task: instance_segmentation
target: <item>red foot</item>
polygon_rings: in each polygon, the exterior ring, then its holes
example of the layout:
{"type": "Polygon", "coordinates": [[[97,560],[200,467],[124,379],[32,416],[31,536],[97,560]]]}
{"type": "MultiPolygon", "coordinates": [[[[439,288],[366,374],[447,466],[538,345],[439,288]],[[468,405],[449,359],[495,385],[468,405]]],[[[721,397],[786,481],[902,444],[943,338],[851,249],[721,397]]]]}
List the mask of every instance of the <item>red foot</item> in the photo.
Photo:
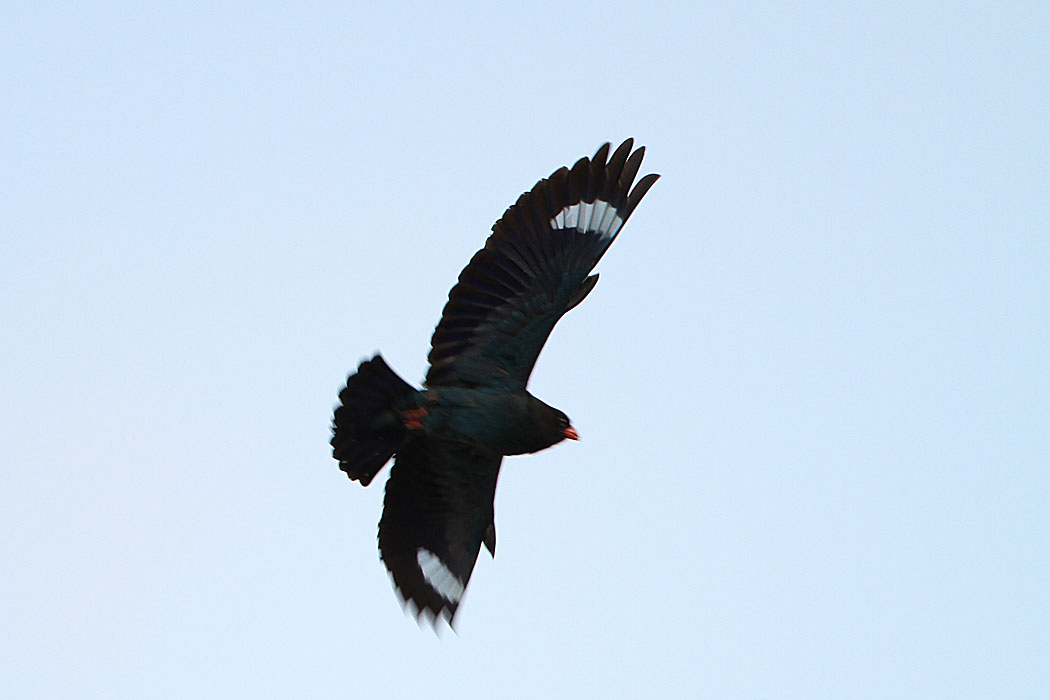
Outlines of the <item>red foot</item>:
{"type": "Polygon", "coordinates": [[[428,409],[420,407],[422,408],[410,409],[402,412],[402,416],[404,420],[404,424],[406,428],[420,430],[423,428],[422,422],[422,418],[428,415],[428,409]]]}

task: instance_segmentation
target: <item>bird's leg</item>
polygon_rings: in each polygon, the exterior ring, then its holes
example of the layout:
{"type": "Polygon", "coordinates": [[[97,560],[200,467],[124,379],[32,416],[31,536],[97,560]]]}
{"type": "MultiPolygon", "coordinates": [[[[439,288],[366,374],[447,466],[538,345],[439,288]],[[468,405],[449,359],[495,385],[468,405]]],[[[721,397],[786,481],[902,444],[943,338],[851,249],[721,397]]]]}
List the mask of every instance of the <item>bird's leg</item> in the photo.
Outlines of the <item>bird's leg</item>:
{"type": "Polygon", "coordinates": [[[402,412],[402,419],[403,417],[405,427],[409,429],[423,429],[422,420],[428,414],[428,410],[424,407],[419,408],[406,410],[402,412]]]}

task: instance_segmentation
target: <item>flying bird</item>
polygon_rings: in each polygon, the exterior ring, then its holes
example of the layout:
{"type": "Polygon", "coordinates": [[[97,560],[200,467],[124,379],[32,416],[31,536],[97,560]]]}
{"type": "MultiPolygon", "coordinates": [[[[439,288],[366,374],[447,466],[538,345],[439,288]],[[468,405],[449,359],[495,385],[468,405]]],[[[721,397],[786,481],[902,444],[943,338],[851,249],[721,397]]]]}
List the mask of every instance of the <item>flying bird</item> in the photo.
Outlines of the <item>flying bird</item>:
{"type": "Polygon", "coordinates": [[[609,157],[610,143],[603,144],[592,158],[580,158],[571,169],[564,166],[526,192],[496,221],[486,242],[460,274],[432,337],[424,388],[417,389],[398,376],[378,354],[360,364],[341,391],[333,422],[332,454],[348,477],[366,486],[393,456],[378,533],[379,554],[403,600],[434,623],[440,615],[452,625],[482,544],[495,556],[494,496],[503,456],[533,453],[578,435],[565,413],[532,396],[525,387],[538,356],[557,321],[590,294],[599,276],[590,274],[659,174],[645,175],[631,188],[643,160],[644,146],[632,152],[633,140],[628,138],[609,157]]]}

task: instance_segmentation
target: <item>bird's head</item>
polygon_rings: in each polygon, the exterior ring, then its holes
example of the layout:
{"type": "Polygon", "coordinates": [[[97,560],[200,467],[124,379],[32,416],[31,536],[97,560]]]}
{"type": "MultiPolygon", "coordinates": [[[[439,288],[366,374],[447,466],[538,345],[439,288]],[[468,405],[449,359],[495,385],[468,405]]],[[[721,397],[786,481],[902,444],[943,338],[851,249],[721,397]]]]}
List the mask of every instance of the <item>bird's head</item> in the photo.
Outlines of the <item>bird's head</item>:
{"type": "Polygon", "coordinates": [[[563,412],[544,403],[533,397],[533,409],[535,418],[534,429],[535,448],[528,451],[532,452],[539,451],[567,439],[578,440],[580,435],[572,425],[567,415],[563,412]]]}
{"type": "Polygon", "coordinates": [[[572,426],[570,421],[566,414],[560,411],[557,411],[558,417],[558,427],[561,437],[559,440],[564,439],[579,440],[579,435],[575,428],[572,426]]]}

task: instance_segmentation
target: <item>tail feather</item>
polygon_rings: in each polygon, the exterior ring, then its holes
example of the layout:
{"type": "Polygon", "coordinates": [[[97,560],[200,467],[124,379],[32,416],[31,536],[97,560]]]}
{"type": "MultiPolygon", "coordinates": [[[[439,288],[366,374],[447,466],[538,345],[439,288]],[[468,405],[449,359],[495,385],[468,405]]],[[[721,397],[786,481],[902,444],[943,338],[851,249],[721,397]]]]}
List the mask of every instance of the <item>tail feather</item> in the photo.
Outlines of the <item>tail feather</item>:
{"type": "Polygon", "coordinates": [[[412,407],[418,391],[396,374],[380,356],[376,356],[360,364],[356,373],[348,378],[346,386],[339,394],[341,405],[335,410],[331,443],[334,457],[339,460],[341,470],[345,471],[351,480],[357,480],[365,487],[401,446],[408,433],[399,415],[399,410],[412,407]]]}

